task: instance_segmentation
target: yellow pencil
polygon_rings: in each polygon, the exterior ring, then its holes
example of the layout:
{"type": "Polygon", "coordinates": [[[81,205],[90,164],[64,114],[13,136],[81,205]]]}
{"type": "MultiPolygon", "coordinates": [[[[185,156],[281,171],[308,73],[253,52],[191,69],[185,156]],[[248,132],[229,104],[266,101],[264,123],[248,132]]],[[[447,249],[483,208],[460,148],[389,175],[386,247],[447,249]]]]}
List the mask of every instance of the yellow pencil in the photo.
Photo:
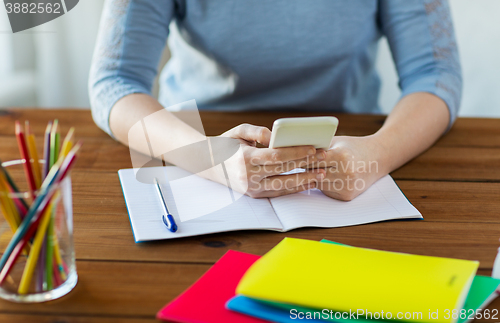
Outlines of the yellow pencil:
{"type": "Polygon", "coordinates": [[[33,174],[34,179],[36,188],[39,188],[41,184],[41,172],[40,167],[34,134],[31,133],[31,130],[28,119],[25,122],[25,138],[32,168],[33,174]]]}
{"type": "Polygon", "coordinates": [[[7,220],[13,232],[16,231],[21,221],[18,211],[9,195],[10,193],[4,174],[0,172],[0,201],[2,212],[7,220]]]}
{"type": "MultiPolygon", "coordinates": [[[[20,214],[19,214],[18,210],[13,201],[9,196],[10,192],[8,184],[4,175],[1,171],[0,174],[0,210],[4,215],[13,233],[16,232],[21,222],[20,214]]],[[[23,254],[27,254],[31,248],[31,244],[29,241],[23,250],[23,254]]]]}
{"type": "Polygon", "coordinates": [[[29,254],[27,262],[24,269],[20,284],[18,290],[18,294],[24,294],[28,293],[31,282],[35,268],[37,264],[38,259],[48,225],[51,218],[52,210],[54,205],[57,201],[60,196],[57,192],[44,214],[38,229],[36,233],[32,248],[29,254]]]}
{"type": "Polygon", "coordinates": [[[6,197],[2,196],[3,192],[0,192],[0,210],[4,216],[8,223],[13,233],[17,230],[17,226],[16,226],[15,222],[10,214],[10,212],[6,209],[6,205],[5,198],[6,197]]]}
{"type": "Polygon", "coordinates": [[[8,182],[6,177],[4,173],[0,172],[0,184],[1,190],[5,191],[4,192],[4,196],[6,197],[8,204],[7,204],[18,226],[21,222],[21,218],[18,211],[17,207],[16,207],[14,202],[10,196],[11,191],[10,191],[8,182]]]}
{"type": "Polygon", "coordinates": [[[40,169],[39,159],[37,151],[35,137],[33,133],[32,135],[30,128],[28,120],[27,122],[26,120],[25,125],[26,140],[30,157],[32,160],[31,162],[35,181],[36,189],[40,188],[41,184],[41,167],[40,169]]]}
{"type": "Polygon", "coordinates": [[[60,157],[58,158],[63,158],[67,156],[73,145],[74,133],[75,129],[73,126],[68,132],[63,142],[61,150],[60,157]]]}

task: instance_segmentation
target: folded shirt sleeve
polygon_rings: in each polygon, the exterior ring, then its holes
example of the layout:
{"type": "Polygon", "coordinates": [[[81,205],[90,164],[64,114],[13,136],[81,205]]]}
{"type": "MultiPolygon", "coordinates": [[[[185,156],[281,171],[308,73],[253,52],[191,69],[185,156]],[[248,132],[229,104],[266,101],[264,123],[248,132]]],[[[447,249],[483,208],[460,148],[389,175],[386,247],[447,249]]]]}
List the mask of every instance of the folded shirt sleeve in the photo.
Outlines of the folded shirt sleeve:
{"type": "Polygon", "coordinates": [[[150,94],[159,63],[168,35],[168,27],[174,13],[174,0],[153,1],[149,0],[106,0],[103,11],[89,78],[89,94],[93,119],[100,128],[112,136],[109,124],[109,118],[112,107],[120,98],[133,93],[145,93],[150,94]]]}
{"type": "Polygon", "coordinates": [[[446,103],[450,114],[448,130],[456,119],[461,100],[462,86],[462,78],[458,52],[448,0],[380,0],[380,24],[382,32],[387,38],[399,77],[399,84],[403,96],[417,92],[426,92],[436,95],[446,103]]]}

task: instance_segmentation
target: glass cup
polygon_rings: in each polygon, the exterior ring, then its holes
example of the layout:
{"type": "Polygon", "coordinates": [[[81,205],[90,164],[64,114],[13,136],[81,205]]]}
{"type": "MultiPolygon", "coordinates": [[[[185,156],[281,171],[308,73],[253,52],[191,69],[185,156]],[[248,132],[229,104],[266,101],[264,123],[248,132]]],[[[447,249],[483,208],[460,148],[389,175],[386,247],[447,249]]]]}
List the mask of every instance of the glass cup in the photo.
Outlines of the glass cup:
{"type": "MultiPolygon", "coordinates": [[[[69,173],[63,181],[49,188],[52,197],[45,211],[39,213],[40,219],[33,234],[8,273],[0,283],[0,298],[15,302],[28,303],[44,302],[59,298],[70,292],[76,285],[78,279],[76,269],[73,239],[72,185],[69,173]]],[[[3,255],[14,234],[15,224],[15,215],[13,216],[12,208],[22,209],[21,198],[30,206],[31,193],[27,192],[13,193],[0,190],[0,251],[3,255]]],[[[25,181],[21,166],[25,162],[24,159],[5,162],[1,164],[14,177],[25,181]]],[[[45,193],[38,190],[35,195],[45,193]]],[[[30,222],[32,226],[37,217],[30,222]]],[[[2,272],[0,272],[0,279],[2,279],[2,272]]],[[[1,270],[6,270],[7,265],[1,270]]],[[[22,221],[20,217],[16,221],[22,221]]]]}

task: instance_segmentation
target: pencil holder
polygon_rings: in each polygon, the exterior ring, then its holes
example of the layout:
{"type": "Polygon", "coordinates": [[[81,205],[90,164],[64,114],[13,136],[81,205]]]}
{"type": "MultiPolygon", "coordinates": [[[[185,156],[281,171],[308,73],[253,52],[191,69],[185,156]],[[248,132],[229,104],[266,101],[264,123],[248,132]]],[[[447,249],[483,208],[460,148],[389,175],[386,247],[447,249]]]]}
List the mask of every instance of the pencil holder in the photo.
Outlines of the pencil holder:
{"type": "MultiPolygon", "coordinates": [[[[0,272],[0,297],[10,301],[26,303],[33,303],[49,301],[59,298],[70,292],[76,286],[77,280],[73,239],[73,217],[71,176],[67,175],[60,183],[52,185],[45,191],[41,189],[33,193],[20,191],[14,193],[11,187],[7,193],[5,187],[5,177],[3,180],[4,190],[0,189],[0,250],[2,257],[0,272]],[[43,202],[33,212],[33,198],[41,195],[46,197],[43,202]],[[29,222],[26,221],[31,211],[34,215],[29,222]]],[[[23,177],[22,167],[25,159],[1,163],[3,167],[8,170],[16,182],[22,181],[23,177]]]]}

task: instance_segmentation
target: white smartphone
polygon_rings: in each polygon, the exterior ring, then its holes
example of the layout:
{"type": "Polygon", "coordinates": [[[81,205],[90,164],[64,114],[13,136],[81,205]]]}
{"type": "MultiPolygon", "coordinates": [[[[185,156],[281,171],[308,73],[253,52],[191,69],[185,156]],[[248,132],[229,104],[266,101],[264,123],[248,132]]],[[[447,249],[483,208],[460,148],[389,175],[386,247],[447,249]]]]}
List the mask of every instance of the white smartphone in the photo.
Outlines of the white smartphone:
{"type": "Polygon", "coordinates": [[[327,117],[312,117],[290,118],[285,118],[277,119],[273,125],[271,138],[269,148],[275,148],[296,146],[311,145],[316,148],[329,149],[338,126],[338,118],[329,116],[327,117]]]}

